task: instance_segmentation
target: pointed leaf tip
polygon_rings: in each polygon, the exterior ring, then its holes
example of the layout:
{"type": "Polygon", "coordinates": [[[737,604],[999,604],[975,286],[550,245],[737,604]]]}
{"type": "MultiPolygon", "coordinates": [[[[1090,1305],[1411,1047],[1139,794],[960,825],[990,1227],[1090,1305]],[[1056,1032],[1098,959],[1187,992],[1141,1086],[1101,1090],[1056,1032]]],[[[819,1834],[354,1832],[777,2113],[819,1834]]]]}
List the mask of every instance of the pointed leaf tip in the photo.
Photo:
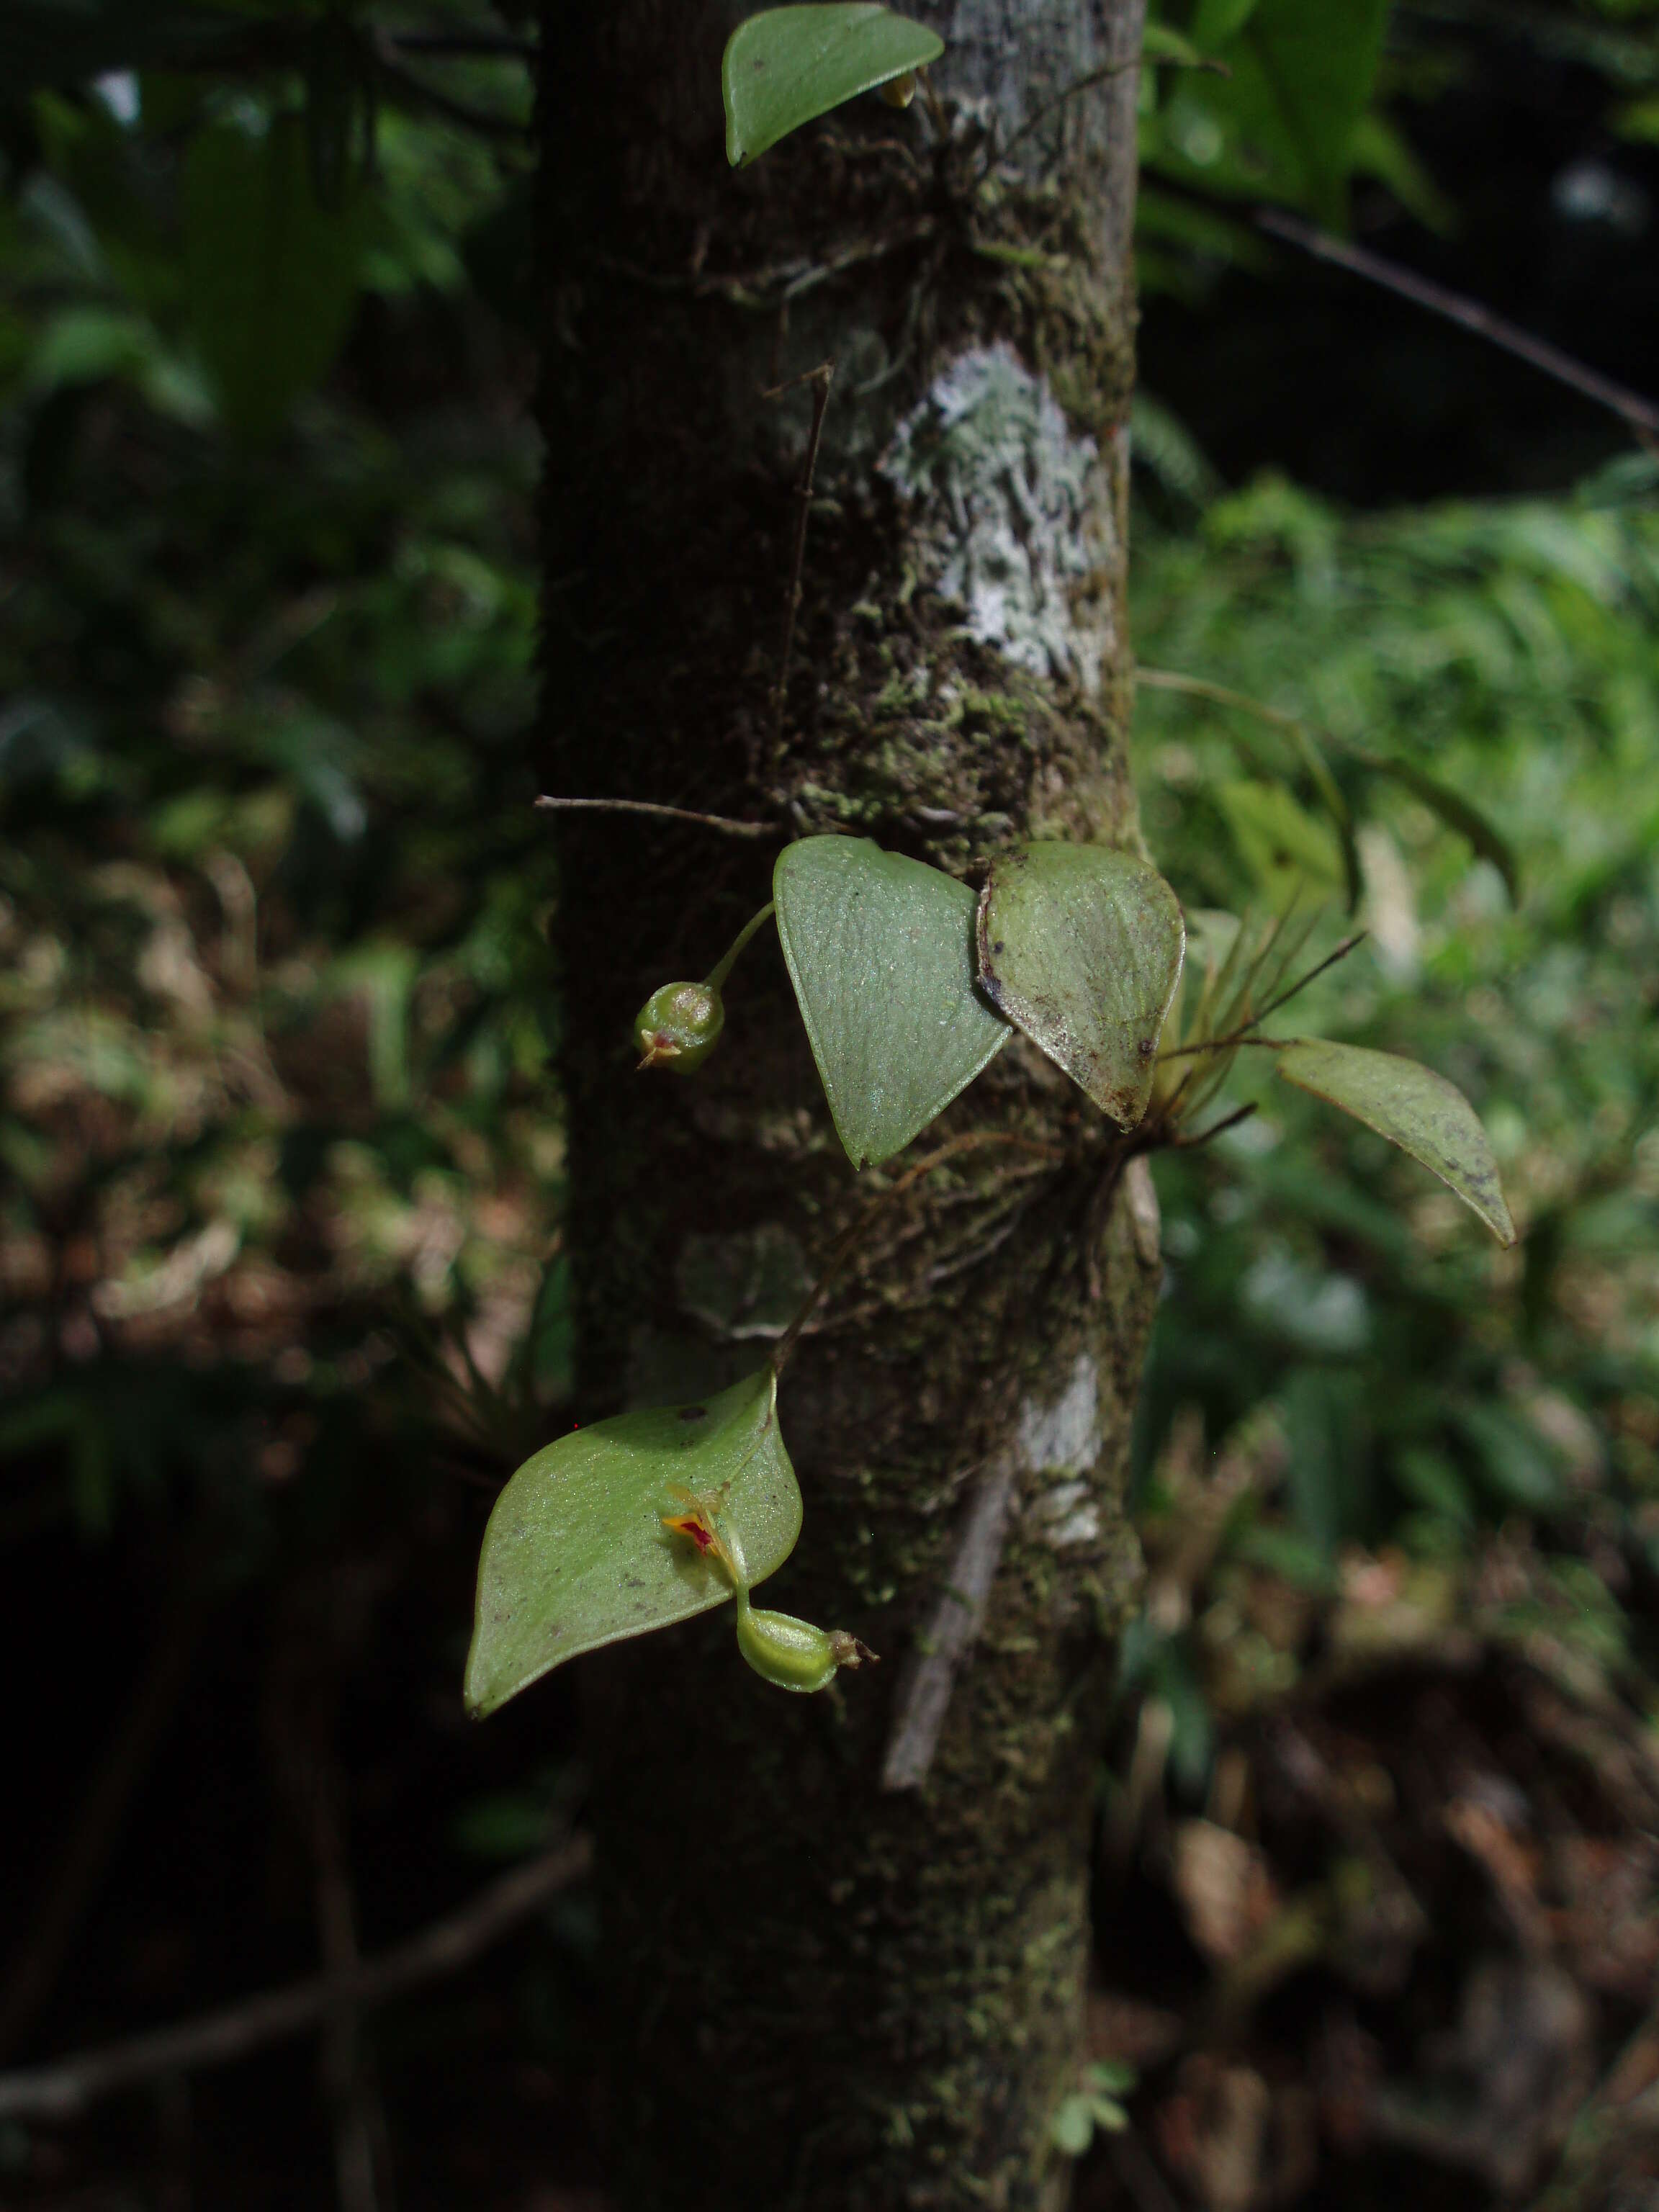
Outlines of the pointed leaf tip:
{"type": "Polygon", "coordinates": [[[945,49],[937,34],[882,6],[859,0],[837,0],[837,4],[796,5],[768,9],[747,18],[732,33],[722,59],[727,160],[734,167],[750,162],[791,131],[856,95],[896,80],[936,60],[945,49]]]}
{"type": "Polygon", "coordinates": [[[1127,1130],[1141,1121],[1152,1094],[1158,1042],[1181,972],[1186,936],[1180,908],[1170,885],[1149,863],[1106,848],[1041,842],[1016,848],[994,860],[978,907],[977,942],[981,981],[991,1000],[1120,1127],[1127,1130]]]}
{"type": "Polygon", "coordinates": [[[1402,1056],[1328,1041],[1304,1040],[1292,1043],[1276,1055],[1279,1073],[1302,1089],[1348,1112],[1426,1166],[1476,1213],[1505,1248],[1516,1242],[1516,1232],[1501,1189],[1497,1165],[1483,1127],[1463,1094],[1442,1076],[1402,1056]]]}
{"type": "Polygon", "coordinates": [[[884,852],[870,841],[828,836],[805,839],[785,848],[775,865],[774,885],[780,939],[838,1133],[854,1167],[880,1164],[903,1147],[978,1075],[1012,1033],[976,989],[973,947],[975,895],[968,886],[924,863],[884,852]]]}
{"type": "Polygon", "coordinates": [[[731,1485],[720,1510],[721,1527],[737,1540],[751,1584],[775,1572],[793,1550],[802,1522],[801,1498],[776,1417],[775,1377],[769,1367],[703,1401],[623,1414],[574,1431],[539,1451],[514,1474],[491,1510],[480,1558],[474,1631],[465,1672],[465,1698],[470,1712],[483,1718],[550,1669],[585,1651],[659,1627],[726,1601],[733,1593],[724,1571],[661,1525],[672,1482],[707,1493],[731,1485]]]}

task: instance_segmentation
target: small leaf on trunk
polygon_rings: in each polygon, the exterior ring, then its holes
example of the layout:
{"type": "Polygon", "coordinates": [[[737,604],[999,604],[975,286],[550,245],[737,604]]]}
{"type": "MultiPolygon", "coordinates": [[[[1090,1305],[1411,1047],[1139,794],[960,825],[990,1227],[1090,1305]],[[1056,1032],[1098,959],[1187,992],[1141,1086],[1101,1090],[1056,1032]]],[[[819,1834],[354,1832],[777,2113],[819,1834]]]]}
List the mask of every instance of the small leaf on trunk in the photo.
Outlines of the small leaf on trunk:
{"type": "Polygon", "coordinates": [[[799,5],[772,9],[746,18],[732,33],[725,49],[722,68],[728,161],[734,166],[750,162],[792,131],[858,94],[875,88],[932,63],[945,51],[937,34],[880,5],[840,0],[839,4],[799,5]]]}
{"type": "Polygon", "coordinates": [[[781,942],[838,1133],[854,1166],[878,1164],[902,1149],[979,1073],[1012,1033],[975,988],[973,940],[975,898],[970,888],[924,863],[884,852],[870,841],[819,836],[788,846],[775,864],[774,887],[781,942]]]}
{"type": "Polygon", "coordinates": [[[1109,848],[1052,842],[1018,848],[994,860],[978,909],[978,947],[981,979],[991,1000],[1121,1128],[1133,1127],[1143,1117],[1152,1092],[1158,1038],[1180,975],[1185,941],[1181,910],[1170,886],[1150,864],[1109,848]]]}
{"type": "Polygon", "coordinates": [[[733,1584],[721,1567],[662,1526],[672,1484],[724,1495],[719,1511],[752,1584],[774,1573],[793,1550],[802,1522],[801,1498],[776,1418],[775,1377],[769,1367],[702,1402],[623,1414],[576,1431],[538,1452],[515,1473],[495,1503],[484,1536],[479,1569],[475,1626],[464,1686],[468,1709],[482,1718],[549,1670],[582,1652],[672,1623],[731,1599],[733,1584]]]}
{"type": "Polygon", "coordinates": [[[1293,1043],[1277,1055],[1278,1072],[1286,1079],[1360,1120],[1434,1172],[1483,1220],[1504,1247],[1516,1243],[1516,1231],[1500,1187],[1497,1166],[1483,1127],[1463,1094],[1440,1075],[1404,1057],[1350,1045],[1308,1039],[1293,1043]]]}

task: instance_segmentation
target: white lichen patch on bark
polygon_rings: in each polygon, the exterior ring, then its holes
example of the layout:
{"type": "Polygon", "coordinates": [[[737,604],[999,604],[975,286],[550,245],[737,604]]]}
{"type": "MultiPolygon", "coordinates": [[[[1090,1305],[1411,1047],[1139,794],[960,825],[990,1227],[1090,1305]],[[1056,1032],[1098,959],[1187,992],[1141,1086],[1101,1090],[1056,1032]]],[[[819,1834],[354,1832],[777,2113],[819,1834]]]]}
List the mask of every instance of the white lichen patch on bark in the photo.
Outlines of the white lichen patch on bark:
{"type": "Polygon", "coordinates": [[[1098,1509],[1090,1494],[1089,1483],[1080,1479],[1061,1482],[1043,1495],[1034,1511],[1042,1540],[1056,1551],[1098,1540],[1102,1532],[1098,1509]]]}
{"type": "Polygon", "coordinates": [[[1079,1474],[1091,1467],[1100,1450],[1098,1375],[1095,1362],[1085,1353],[1079,1353],[1061,1396],[1048,1407],[1029,1400],[1020,1409],[1018,1427],[1018,1449],[1027,1469],[1033,1473],[1063,1472],[1079,1474]]]}
{"type": "Polygon", "coordinates": [[[932,588],[963,606],[969,634],[1038,676],[1070,678],[1092,693],[1114,644],[1109,601],[1097,580],[1111,568],[1113,527],[1107,475],[1094,440],[1074,434],[1052,393],[1005,343],[960,354],[935,380],[927,397],[902,421],[878,465],[913,510],[917,562],[932,588]]]}
{"type": "Polygon", "coordinates": [[[1028,1472],[1036,1475],[1057,1474],[1066,1478],[1042,1490],[1027,1509],[1042,1540],[1055,1549],[1096,1541],[1102,1533],[1099,1515],[1087,1477],[1101,1449],[1098,1374],[1094,1360],[1079,1353],[1060,1398],[1048,1405],[1029,1401],[1021,1407],[1017,1431],[1018,1451],[1028,1472]]]}

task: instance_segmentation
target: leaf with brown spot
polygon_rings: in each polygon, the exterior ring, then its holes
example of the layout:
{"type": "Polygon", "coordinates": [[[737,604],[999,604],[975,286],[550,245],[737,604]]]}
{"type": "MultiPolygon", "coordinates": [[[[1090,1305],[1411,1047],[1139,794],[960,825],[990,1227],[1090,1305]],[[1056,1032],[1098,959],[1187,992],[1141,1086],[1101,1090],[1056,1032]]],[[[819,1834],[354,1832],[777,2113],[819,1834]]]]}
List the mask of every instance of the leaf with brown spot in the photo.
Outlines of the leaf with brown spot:
{"type": "Polygon", "coordinates": [[[1500,1187],[1497,1166],[1483,1127],[1462,1093],[1443,1078],[1411,1060],[1371,1049],[1316,1039],[1294,1042],[1276,1056],[1279,1074],[1356,1117],[1435,1173],[1481,1218],[1504,1247],[1515,1243],[1516,1233],[1500,1187]]]}
{"type": "Polygon", "coordinates": [[[739,21],[726,45],[721,70],[728,161],[744,165],[799,126],[860,94],[901,80],[940,57],[945,44],[937,33],[869,0],[830,0],[830,4],[799,4],[766,9],[739,21]]]}
{"type": "Polygon", "coordinates": [[[995,860],[979,904],[977,938],[981,981],[988,997],[1122,1129],[1139,1122],[1151,1099],[1158,1039],[1180,975],[1185,939],[1180,908],[1168,884],[1149,863],[1102,847],[1044,842],[1014,848],[995,860]]]}
{"type": "Polygon", "coordinates": [[[777,1419],[775,1375],[767,1367],[705,1401],[623,1414],[573,1431],[538,1452],[514,1474],[495,1504],[485,1533],[479,1566],[474,1633],[466,1666],[465,1695],[469,1711],[481,1718],[553,1668],[582,1652],[679,1620],[731,1599],[732,1583],[714,1562],[663,1525],[672,1484],[725,1495],[720,1509],[723,1532],[739,1547],[750,1583],[759,1583],[787,1559],[802,1526],[802,1500],[777,1419]]]}

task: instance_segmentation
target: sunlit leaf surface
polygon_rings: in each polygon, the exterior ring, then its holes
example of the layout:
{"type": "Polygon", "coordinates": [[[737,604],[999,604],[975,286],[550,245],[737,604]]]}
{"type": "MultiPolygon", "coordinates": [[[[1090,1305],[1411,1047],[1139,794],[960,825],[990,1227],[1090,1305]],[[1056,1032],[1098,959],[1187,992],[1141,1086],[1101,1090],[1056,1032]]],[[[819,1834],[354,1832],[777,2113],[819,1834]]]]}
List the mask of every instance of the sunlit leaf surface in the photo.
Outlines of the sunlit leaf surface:
{"type": "Polygon", "coordinates": [[[734,1593],[722,1568],[661,1525],[672,1505],[671,1482],[708,1494],[731,1485],[720,1510],[720,1526],[737,1540],[751,1583],[765,1579],[789,1556],[801,1528],[802,1501],[775,1413],[775,1378],[767,1368],[705,1401],[624,1414],[574,1431],[538,1453],[517,1471],[497,1499],[486,1529],[480,1563],[474,1632],[464,1684],[466,1704],[475,1716],[486,1716],[542,1674],[582,1652],[665,1626],[727,1601],[734,1593]]]}

